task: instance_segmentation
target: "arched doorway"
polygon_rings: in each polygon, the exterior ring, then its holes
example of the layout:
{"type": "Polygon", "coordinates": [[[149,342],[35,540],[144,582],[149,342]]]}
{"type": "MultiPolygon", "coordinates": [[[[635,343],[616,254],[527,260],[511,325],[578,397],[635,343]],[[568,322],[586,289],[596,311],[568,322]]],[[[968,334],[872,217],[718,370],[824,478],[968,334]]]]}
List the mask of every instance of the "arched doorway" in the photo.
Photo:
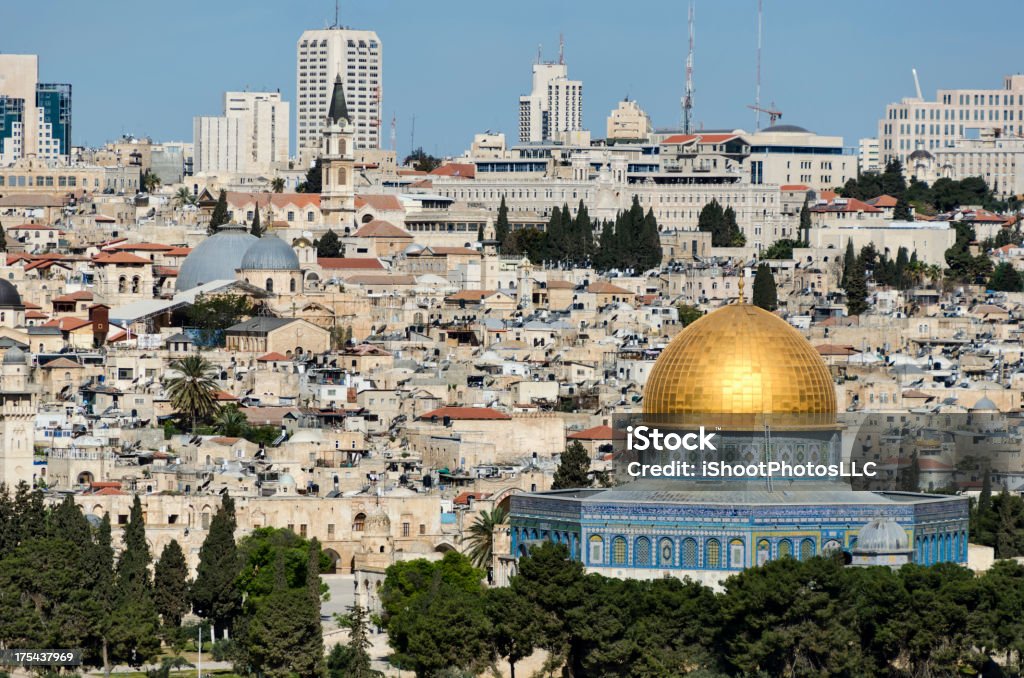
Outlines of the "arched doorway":
{"type": "Polygon", "coordinates": [[[323,553],[330,558],[330,566],[321,573],[325,574],[336,574],[341,556],[334,550],[329,548],[323,550],[323,553]]]}

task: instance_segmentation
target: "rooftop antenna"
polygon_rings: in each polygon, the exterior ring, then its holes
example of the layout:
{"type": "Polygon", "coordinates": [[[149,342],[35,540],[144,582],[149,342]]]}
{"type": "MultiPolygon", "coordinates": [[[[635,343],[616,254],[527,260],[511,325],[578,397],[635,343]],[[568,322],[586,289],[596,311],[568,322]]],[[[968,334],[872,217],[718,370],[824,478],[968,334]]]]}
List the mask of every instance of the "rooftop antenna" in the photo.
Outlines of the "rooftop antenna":
{"type": "Polygon", "coordinates": [[[396,115],[397,114],[393,113],[390,132],[391,148],[392,152],[396,152],[396,132],[397,120],[396,115]]]}
{"type": "Polygon", "coordinates": [[[683,130],[686,135],[692,133],[692,119],[693,97],[694,92],[693,83],[694,34],[695,12],[695,6],[692,0],[689,6],[688,18],[689,34],[689,43],[688,54],[686,62],[686,74],[685,93],[682,104],[683,110],[683,130]]]}
{"type": "Polygon", "coordinates": [[[410,155],[415,149],[415,124],[416,118],[415,113],[412,117],[411,125],[410,140],[410,155]]]}
{"type": "Polygon", "coordinates": [[[912,73],[915,85],[916,93],[918,99],[923,101],[923,97],[922,92],[920,85],[916,68],[912,68],[912,73]]]}
{"type": "Polygon", "coordinates": [[[564,59],[564,34],[560,33],[559,38],[559,64],[563,66],[565,62],[564,59]]]}
{"type": "Polygon", "coordinates": [[[762,36],[762,17],[763,13],[762,0],[758,0],[757,31],[757,47],[756,70],[755,110],[755,130],[759,132],[760,128],[761,101],[760,99],[761,81],[762,36]]]}
{"type": "Polygon", "coordinates": [[[333,28],[339,28],[339,0],[335,0],[335,15],[333,28]]]}
{"type": "Polygon", "coordinates": [[[542,63],[542,44],[539,43],[537,47],[537,60],[536,62],[538,65],[542,63]]]}

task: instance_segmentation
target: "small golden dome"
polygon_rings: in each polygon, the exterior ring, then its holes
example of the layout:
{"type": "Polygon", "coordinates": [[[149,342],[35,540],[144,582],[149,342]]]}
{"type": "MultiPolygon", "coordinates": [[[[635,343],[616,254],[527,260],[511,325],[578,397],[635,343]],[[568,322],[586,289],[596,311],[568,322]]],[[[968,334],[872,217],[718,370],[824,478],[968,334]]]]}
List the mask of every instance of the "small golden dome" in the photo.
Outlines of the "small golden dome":
{"type": "Polygon", "coordinates": [[[834,415],[836,408],[835,390],[828,368],[818,353],[795,328],[777,316],[753,305],[738,302],[717,310],[695,321],[672,340],[657,360],[648,378],[644,392],[643,411],[645,415],[834,415]]]}

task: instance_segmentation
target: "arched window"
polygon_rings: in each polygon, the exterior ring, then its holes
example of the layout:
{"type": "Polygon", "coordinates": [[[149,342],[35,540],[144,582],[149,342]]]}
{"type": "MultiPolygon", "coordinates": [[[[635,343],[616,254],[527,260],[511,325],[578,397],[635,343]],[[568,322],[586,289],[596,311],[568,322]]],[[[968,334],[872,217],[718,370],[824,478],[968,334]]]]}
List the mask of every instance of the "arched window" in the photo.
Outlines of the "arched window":
{"type": "Polygon", "coordinates": [[[800,551],[800,559],[805,560],[814,556],[815,548],[814,539],[807,538],[801,542],[800,551]]]}
{"type": "Polygon", "coordinates": [[[659,564],[666,567],[674,565],[674,545],[672,540],[666,538],[661,540],[659,547],[659,564]]]}
{"type": "Polygon", "coordinates": [[[273,292],[274,287],[273,280],[272,278],[267,278],[265,284],[265,288],[267,292],[273,292]]]}
{"type": "Polygon", "coordinates": [[[639,567],[649,567],[651,564],[651,542],[649,538],[645,537],[639,537],[636,541],[634,547],[634,564],[639,567]]]}
{"type": "Polygon", "coordinates": [[[118,284],[118,292],[122,293],[126,292],[127,288],[127,278],[124,276],[120,276],[118,284]]]}
{"type": "Polygon", "coordinates": [[[697,568],[697,545],[695,540],[691,538],[687,538],[682,545],[682,566],[685,568],[697,568]]]}
{"type": "Polygon", "coordinates": [[[612,544],[612,564],[617,565],[625,565],[627,556],[627,544],[624,537],[619,536],[614,538],[612,544]]]}
{"type": "Polygon", "coordinates": [[[297,288],[296,278],[291,278],[290,283],[290,292],[295,293],[297,288]]]}
{"type": "Polygon", "coordinates": [[[762,565],[770,560],[770,542],[766,539],[761,539],[757,545],[757,565],[762,565]]]}
{"type": "Polygon", "coordinates": [[[715,539],[711,539],[706,544],[706,551],[705,564],[707,568],[719,568],[721,565],[721,545],[719,541],[715,539]]]}
{"type": "Polygon", "coordinates": [[[139,276],[135,276],[132,278],[131,289],[132,293],[139,293],[140,289],[140,280],[139,276]]]}
{"type": "Polygon", "coordinates": [[[602,564],[604,559],[603,546],[603,538],[598,535],[592,535],[589,539],[589,562],[592,564],[602,564]]]}
{"type": "Polygon", "coordinates": [[[792,543],[789,539],[784,539],[779,543],[778,548],[778,554],[780,558],[793,556],[793,548],[792,543]]]}
{"type": "Polygon", "coordinates": [[[360,532],[364,530],[365,524],[366,515],[363,513],[359,513],[353,518],[352,531],[355,532],[360,532]]]}
{"type": "Polygon", "coordinates": [[[740,539],[732,539],[729,544],[729,567],[734,568],[739,568],[743,567],[745,563],[744,542],[740,539]]]}
{"type": "Polygon", "coordinates": [[[338,184],[343,186],[346,182],[346,173],[344,168],[339,168],[337,176],[338,176],[338,184]]]}

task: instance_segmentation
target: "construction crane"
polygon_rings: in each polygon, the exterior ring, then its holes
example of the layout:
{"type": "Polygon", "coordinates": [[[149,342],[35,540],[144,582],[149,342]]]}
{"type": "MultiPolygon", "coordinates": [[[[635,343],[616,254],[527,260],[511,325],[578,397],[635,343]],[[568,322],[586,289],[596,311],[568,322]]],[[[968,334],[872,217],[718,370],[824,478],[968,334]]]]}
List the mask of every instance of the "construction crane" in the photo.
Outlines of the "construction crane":
{"type": "Polygon", "coordinates": [[[766,113],[769,117],[770,124],[773,125],[782,117],[783,113],[779,110],[776,109],[774,102],[767,108],[762,107],[759,105],[747,105],[748,108],[758,113],[766,113]]]}
{"type": "Polygon", "coordinates": [[[686,135],[692,133],[692,120],[693,98],[694,91],[693,80],[694,38],[694,32],[695,10],[693,2],[691,1],[688,14],[689,36],[689,43],[688,56],[686,62],[686,73],[685,94],[682,101],[683,117],[683,130],[686,135]]]}

